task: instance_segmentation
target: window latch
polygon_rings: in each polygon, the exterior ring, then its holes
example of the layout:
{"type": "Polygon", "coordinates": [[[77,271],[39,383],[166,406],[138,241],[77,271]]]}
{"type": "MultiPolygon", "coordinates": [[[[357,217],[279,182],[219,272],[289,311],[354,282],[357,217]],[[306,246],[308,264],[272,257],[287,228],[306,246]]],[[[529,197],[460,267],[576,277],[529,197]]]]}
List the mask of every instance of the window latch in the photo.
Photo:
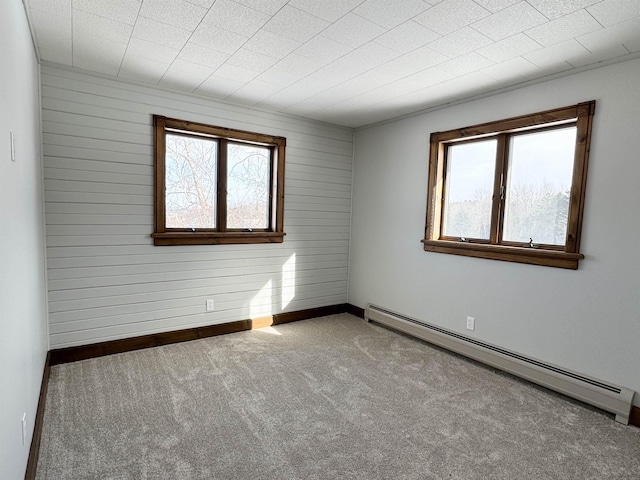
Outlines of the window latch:
{"type": "Polygon", "coordinates": [[[467,242],[467,239],[464,237],[460,237],[460,242],[467,242]]]}
{"type": "Polygon", "coordinates": [[[535,244],[534,244],[532,239],[530,236],[530,242],[529,240],[528,247],[531,248],[537,248],[539,247],[535,244]]]}
{"type": "Polygon", "coordinates": [[[505,196],[505,189],[504,185],[501,185],[500,188],[500,199],[503,200],[504,200],[505,196]]]}

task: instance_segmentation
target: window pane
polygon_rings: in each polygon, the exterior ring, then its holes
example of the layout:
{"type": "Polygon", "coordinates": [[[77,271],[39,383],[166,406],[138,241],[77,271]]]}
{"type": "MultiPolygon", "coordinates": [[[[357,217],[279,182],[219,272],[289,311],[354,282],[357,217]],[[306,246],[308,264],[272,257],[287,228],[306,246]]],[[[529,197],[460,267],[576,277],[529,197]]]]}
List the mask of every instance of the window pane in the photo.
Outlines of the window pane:
{"type": "Polygon", "coordinates": [[[165,170],[165,194],[166,228],[216,228],[217,162],[217,140],[172,134],[166,133],[165,170]]]}
{"type": "Polygon", "coordinates": [[[494,183],[497,140],[493,139],[449,146],[447,155],[445,195],[442,231],[444,236],[460,237],[480,239],[489,239],[490,235],[492,203],[492,195],[494,183]]]}
{"type": "Polygon", "coordinates": [[[511,140],[510,147],[505,207],[503,240],[507,241],[528,243],[532,239],[535,244],[565,245],[567,223],[576,139],[576,126],[548,131],[514,136],[511,140]]]}
{"type": "Polygon", "coordinates": [[[229,143],[228,148],[227,212],[227,227],[233,229],[264,229],[269,228],[270,149],[258,146],[229,143]]]}

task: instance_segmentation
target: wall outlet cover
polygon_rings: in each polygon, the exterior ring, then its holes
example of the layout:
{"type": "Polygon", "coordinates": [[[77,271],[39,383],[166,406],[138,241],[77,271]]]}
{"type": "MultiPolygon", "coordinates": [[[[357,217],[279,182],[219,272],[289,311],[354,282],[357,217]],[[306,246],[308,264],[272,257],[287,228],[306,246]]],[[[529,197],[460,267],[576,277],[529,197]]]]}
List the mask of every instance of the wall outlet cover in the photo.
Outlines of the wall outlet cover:
{"type": "Polygon", "coordinates": [[[469,317],[468,315],[467,319],[466,328],[473,331],[475,328],[475,318],[473,317],[469,317]]]}

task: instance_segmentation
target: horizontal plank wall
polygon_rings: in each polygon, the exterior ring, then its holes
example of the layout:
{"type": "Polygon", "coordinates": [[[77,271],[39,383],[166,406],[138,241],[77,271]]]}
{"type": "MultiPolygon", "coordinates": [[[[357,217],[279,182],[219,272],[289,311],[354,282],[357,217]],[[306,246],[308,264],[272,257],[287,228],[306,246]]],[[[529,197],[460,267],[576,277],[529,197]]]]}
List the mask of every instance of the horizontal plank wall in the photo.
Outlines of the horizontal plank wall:
{"type": "Polygon", "coordinates": [[[47,237],[50,340],[53,349],[261,317],[292,311],[346,303],[352,172],[352,130],[135,85],[44,64],[42,72],[43,138],[47,237]],[[285,190],[285,239],[283,244],[153,247],[151,236],[153,220],[152,135],[152,114],[287,137],[287,156],[285,190]],[[206,313],[205,300],[214,299],[215,311],[206,313]]]}

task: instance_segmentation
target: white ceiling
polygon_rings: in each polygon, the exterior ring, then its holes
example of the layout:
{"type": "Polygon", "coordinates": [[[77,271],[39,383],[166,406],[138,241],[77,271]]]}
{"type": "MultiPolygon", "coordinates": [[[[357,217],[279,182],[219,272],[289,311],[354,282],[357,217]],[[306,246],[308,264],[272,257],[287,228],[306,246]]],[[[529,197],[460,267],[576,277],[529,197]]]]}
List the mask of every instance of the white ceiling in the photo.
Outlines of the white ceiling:
{"type": "Polygon", "coordinates": [[[551,75],[614,59],[622,60],[640,54],[640,0],[30,0],[25,1],[41,59],[100,73],[347,126],[361,126],[551,75]]]}

